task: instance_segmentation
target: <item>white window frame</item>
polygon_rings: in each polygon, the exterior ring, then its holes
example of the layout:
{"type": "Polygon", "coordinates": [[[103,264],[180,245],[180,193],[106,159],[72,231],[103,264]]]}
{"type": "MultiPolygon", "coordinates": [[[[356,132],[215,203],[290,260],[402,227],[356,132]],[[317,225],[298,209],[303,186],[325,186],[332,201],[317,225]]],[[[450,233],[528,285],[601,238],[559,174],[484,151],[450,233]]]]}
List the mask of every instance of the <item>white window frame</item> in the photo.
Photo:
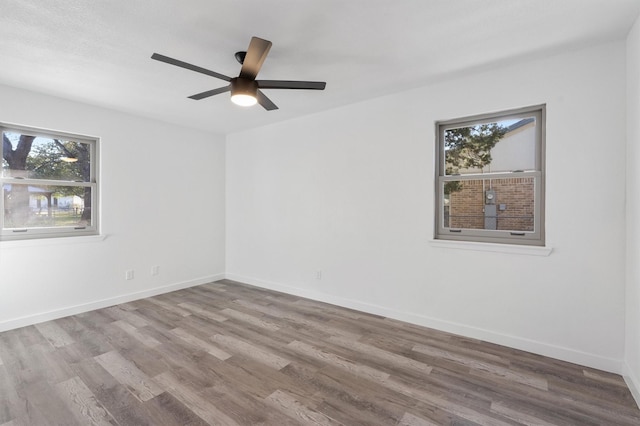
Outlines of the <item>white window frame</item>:
{"type": "MultiPolygon", "coordinates": [[[[0,172],[0,184],[3,194],[0,198],[0,241],[28,240],[49,238],[64,237],[92,236],[99,235],[99,187],[98,183],[99,169],[99,159],[98,138],[63,132],[10,124],[0,123],[0,135],[4,132],[14,132],[42,138],[71,140],[87,144],[90,148],[90,176],[89,181],[85,182],[62,180],[4,177],[0,172]],[[36,227],[18,228],[5,228],[4,221],[5,202],[4,197],[4,184],[39,185],[69,187],[69,186],[91,188],[91,223],[83,226],[36,227]]],[[[3,146],[0,144],[0,159],[2,156],[3,146]]]]}
{"type": "Polygon", "coordinates": [[[460,241],[539,246],[545,246],[545,201],[545,144],[546,110],[545,104],[528,107],[443,121],[436,122],[435,185],[435,226],[434,239],[460,241]],[[525,232],[479,229],[455,228],[444,228],[444,183],[450,181],[500,179],[510,178],[534,178],[534,230],[525,232]],[[527,118],[535,116],[535,170],[482,173],[469,173],[458,175],[447,175],[445,163],[444,135],[446,130],[505,120],[527,118]]]}

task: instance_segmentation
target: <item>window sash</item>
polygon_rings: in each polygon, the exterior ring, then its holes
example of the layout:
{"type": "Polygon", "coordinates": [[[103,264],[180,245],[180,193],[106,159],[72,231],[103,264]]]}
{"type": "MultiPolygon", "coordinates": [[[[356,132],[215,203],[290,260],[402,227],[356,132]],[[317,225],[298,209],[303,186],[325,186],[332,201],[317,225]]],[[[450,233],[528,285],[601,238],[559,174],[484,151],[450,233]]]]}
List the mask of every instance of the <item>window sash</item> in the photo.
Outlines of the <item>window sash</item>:
{"type": "MultiPolygon", "coordinates": [[[[99,233],[98,226],[99,212],[98,205],[99,199],[97,178],[98,174],[97,139],[67,133],[55,132],[19,126],[8,126],[0,124],[0,133],[7,132],[12,132],[50,139],[57,138],[68,139],[87,144],[89,148],[89,181],[76,181],[49,179],[25,178],[0,175],[0,188],[2,192],[0,199],[0,240],[20,240],[44,238],[95,235],[99,233]],[[59,187],[91,188],[91,211],[90,224],[79,226],[54,226],[5,228],[5,211],[4,188],[6,184],[13,185],[59,187]]],[[[0,146],[0,159],[2,151],[2,146],[0,146]]]]}
{"type": "Polygon", "coordinates": [[[541,185],[542,176],[540,172],[519,172],[517,173],[500,173],[468,176],[470,175],[458,176],[443,176],[438,179],[438,202],[439,208],[437,214],[437,238],[442,239],[468,241],[477,241],[509,243],[517,243],[536,244],[541,238],[542,225],[541,210],[541,198],[542,196],[541,185]],[[534,194],[533,231],[503,230],[444,227],[445,202],[444,204],[444,183],[452,181],[462,181],[511,179],[512,178],[533,178],[534,182],[534,194]]]}
{"type": "MultiPolygon", "coordinates": [[[[437,160],[437,176],[459,176],[457,175],[446,175],[445,152],[445,132],[448,130],[490,123],[498,121],[515,120],[533,117],[535,118],[535,141],[536,145],[535,162],[535,171],[542,171],[544,168],[544,157],[542,147],[544,124],[544,106],[536,106],[498,114],[484,114],[473,117],[467,119],[442,121],[437,123],[437,160]]],[[[478,176],[484,173],[466,173],[463,175],[478,176]]]]}
{"type": "Polygon", "coordinates": [[[0,179],[0,188],[4,188],[5,184],[33,185],[55,187],[68,187],[91,188],[91,211],[90,224],[82,225],[59,226],[19,227],[6,227],[4,213],[4,197],[0,200],[0,204],[3,212],[0,216],[0,222],[2,225],[0,232],[0,240],[15,240],[39,238],[88,235],[94,235],[98,234],[97,219],[97,188],[97,184],[93,183],[66,182],[62,183],[59,181],[55,184],[31,179],[27,180],[17,179],[0,179]]]}

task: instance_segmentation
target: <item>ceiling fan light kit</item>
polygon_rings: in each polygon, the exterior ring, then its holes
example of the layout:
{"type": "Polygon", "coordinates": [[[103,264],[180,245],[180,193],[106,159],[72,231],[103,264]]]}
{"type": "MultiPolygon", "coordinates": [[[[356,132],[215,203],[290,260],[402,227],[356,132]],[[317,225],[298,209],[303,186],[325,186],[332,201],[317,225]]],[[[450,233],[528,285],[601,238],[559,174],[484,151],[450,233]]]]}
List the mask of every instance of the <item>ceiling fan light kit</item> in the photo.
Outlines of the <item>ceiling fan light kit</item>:
{"type": "Polygon", "coordinates": [[[248,80],[240,78],[232,78],[230,83],[231,89],[231,101],[237,105],[245,107],[255,105],[257,102],[257,94],[258,86],[255,80],[248,80]]]}
{"type": "Polygon", "coordinates": [[[272,45],[272,42],[256,37],[252,37],[248,50],[244,52],[235,52],[235,58],[242,66],[239,76],[232,78],[225,75],[169,57],[156,53],[150,57],[156,60],[204,74],[229,82],[229,85],[189,96],[190,99],[199,100],[230,91],[232,103],[243,106],[251,106],[258,103],[268,111],[279,109],[260,89],[292,89],[315,90],[325,90],[326,82],[306,81],[266,80],[256,80],[257,75],[261,68],[272,45]]]}

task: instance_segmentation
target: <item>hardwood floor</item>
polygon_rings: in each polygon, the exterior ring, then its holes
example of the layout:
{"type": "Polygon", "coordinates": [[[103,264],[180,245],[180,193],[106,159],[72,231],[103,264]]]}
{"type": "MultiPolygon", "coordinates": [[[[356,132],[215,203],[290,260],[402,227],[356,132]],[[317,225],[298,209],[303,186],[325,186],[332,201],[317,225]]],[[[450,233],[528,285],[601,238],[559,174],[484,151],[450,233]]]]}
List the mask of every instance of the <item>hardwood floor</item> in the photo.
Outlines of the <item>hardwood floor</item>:
{"type": "Polygon", "coordinates": [[[640,412],[620,376],[479,341],[229,281],[222,281],[31,326],[0,333],[0,425],[283,425],[306,424],[331,425],[640,425],[640,412]]]}

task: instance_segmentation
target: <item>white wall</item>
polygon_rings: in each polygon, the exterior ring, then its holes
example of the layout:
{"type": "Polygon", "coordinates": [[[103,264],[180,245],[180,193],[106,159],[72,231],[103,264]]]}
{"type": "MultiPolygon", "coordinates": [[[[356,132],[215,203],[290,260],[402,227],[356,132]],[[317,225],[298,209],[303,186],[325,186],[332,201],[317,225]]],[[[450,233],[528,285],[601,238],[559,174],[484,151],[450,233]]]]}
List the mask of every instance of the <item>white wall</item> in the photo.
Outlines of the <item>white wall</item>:
{"type": "Polygon", "coordinates": [[[524,64],[515,64],[402,93],[250,131],[227,136],[227,277],[234,279],[488,340],[612,371],[620,371],[624,352],[625,264],[625,42],[615,42],[524,64]],[[539,104],[547,103],[547,242],[554,252],[548,257],[443,248],[428,244],[433,235],[434,121],[539,104]]]}
{"type": "Polygon", "coordinates": [[[0,242],[0,331],[40,321],[190,285],[199,284],[223,277],[225,263],[224,206],[225,142],[223,137],[0,85],[0,117],[7,122],[100,137],[101,227],[106,239],[71,239],[36,242],[0,242]],[[126,269],[135,269],[135,278],[129,282],[124,279],[126,269]],[[160,266],[160,275],[151,276],[152,265],[160,266]]]}
{"type": "Polygon", "coordinates": [[[640,17],[627,37],[627,211],[627,233],[626,320],[625,375],[637,401],[640,405],[640,256],[640,224],[638,220],[640,216],[640,70],[640,17]]]}

